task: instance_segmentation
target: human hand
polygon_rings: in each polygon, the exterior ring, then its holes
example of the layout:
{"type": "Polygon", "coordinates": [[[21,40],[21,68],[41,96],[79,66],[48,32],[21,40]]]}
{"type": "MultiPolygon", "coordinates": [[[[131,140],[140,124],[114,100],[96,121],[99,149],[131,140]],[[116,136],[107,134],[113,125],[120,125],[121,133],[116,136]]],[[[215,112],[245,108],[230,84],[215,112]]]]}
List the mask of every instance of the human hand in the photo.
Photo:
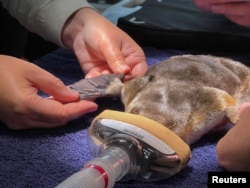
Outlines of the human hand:
{"type": "Polygon", "coordinates": [[[48,72],[31,63],[10,56],[0,55],[0,69],[2,70],[0,76],[0,120],[6,124],[10,128],[15,130],[31,128],[51,128],[66,124],[70,120],[77,118],[86,113],[94,111],[97,109],[97,105],[93,102],[89,101],[79,101],[79,94],[69,89],[57,78],[48,72]],[[43,98],[37,94],[38,90],[40,89],[53,97],[43,98]]]}
{"type": "Polygon", "coordinates": [[[216,149],[218,161],[226,170],[231,171],[249,171],[250,169],[249,156],[250,158],[250,120],[250,115],[249,117],[250,111],[250,102],[245,102],[247,103],[243,103],[240,107],[240,117],[239,122],[230,129],[225,136],[220,139],[217,145],[216,149]]]}
{"type": "Polygon", "coordinates": [[[116,26],[94,10],[90,8],[83,8],[74,14],[65,25],[62,34],[62,40],[65,46],[71,49],[73,49],[79,61],[81,66],[87,77],[93,77],[103,73],[125,73],[127,78],[135,77],[143,74],[147,71],[147,66],[144,53],[140,47],[125,33],[116,26]]]}
{"type": "Polygon", "coordinates": [[[197,6],[204,10],[210,11],[215,13],[222,14],[230,20],[232,20],[231,21],[243,26],[250,27],[250,1],[248,0],[194,0],[197,6]]]}

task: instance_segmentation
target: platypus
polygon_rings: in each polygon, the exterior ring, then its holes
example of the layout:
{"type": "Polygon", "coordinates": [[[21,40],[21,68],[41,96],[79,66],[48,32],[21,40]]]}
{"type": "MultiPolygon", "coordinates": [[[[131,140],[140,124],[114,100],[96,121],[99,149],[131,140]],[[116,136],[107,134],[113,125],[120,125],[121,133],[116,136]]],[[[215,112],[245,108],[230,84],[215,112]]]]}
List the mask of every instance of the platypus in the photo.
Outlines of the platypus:
{"type": "Polygon", "coordinates": [[[147,117],[162,124],[167,127],[175,133],[189,145],[195,142],[204,135],[213,130],[225,119],[229,121],[232,126],[239,120],[239,105],[244,102],[250,102],[250,69],[242,63],[228,58],[209,55],[194,55],[189,54],[173,56],[164,61],[157,63],[150,67],[144,75],[127,81],[122,81],[122,75],[107,74],[95,78],[85,79],[79,81],[71,85],[70,88],[79,92],[81,99],[85,99],[109,96],[120,96],[125,108],[125,112],[136,114],[147,117]]]}

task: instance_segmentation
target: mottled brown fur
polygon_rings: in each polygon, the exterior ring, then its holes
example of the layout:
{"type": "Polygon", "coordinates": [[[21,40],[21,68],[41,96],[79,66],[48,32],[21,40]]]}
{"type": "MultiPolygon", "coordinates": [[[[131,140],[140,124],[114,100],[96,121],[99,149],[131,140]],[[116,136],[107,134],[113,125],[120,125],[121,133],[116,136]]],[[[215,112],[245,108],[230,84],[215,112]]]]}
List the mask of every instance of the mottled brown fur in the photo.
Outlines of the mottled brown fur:
{"type": "Polygon", "coordinates": [[[205,55],[185,55],[172,57],[151,67],[144,76],[126,82],[123,88],[121,97],[124,104],[126,112],[133,113],[148,117],[164,125],[172,130],[190,145],[202,136],[213,129],[226,117],[234,124],[238,121],[238,107],[243,102],[249,101],[250,83],[250,71],[248,67],[238,62],[228,59],[205,55]]]}
{"type": "Polygon", "coordinates": [[[181,55],[174,56],[149,68],[145,75],[122,83],[119,76],[115,75],[103,75],[98,78],[87,79],[74,84],[71,88],[79,91],[81,98],[110,96],[111,95],[120,95],[125,107],[125,112],[137,114],[150,118],[166,126],[182,138],[187,144],[192,144],[205,134],[212,130],[226,118],[233,124],[237,122],[239,117],[238,110],[239,105],[243,102],[250,102],[250,69],[241,63],[230,59],[206,55],[181,55]],[[107,87],[103,83],[109,83],[107,87]]]}

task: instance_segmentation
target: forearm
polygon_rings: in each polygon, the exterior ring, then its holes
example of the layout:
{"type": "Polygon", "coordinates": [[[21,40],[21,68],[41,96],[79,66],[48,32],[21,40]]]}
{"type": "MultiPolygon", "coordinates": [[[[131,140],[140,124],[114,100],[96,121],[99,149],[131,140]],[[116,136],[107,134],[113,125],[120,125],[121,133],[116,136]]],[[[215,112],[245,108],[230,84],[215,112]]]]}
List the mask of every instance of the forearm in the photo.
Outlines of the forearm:
{"type": "Polygon", "coordinates": [[[13,17],[14,17],[23,25],[29,30],[38,34],[43,37],[43,38],[61,46],[63,46],[61,39],[61,33],[65,23],[72,14],[81,8],[86,7],[91,7],[86,0],[71,0],[70,2],[67,0],[38,0],[40,1],[32,0],[0,0],[2,6],[8,10],[13,17]]]}

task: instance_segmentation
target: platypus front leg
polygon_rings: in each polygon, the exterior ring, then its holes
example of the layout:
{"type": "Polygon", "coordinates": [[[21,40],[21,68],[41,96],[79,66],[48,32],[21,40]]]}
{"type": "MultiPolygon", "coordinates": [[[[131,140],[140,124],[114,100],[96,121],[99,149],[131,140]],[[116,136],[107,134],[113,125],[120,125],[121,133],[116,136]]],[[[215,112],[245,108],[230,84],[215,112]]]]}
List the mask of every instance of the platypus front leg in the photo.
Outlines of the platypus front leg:
{"type": "Polygon", "coordinates": [[[123,79],[124,75],[110,74],[104,74],[97,77],[83,79],[70,85],[69,84],[69,88],[76,91],[80,94],[80,98],[81,100],[88,99],[94,99],[102,97],[113,96],[120,96],[121,90],[123,86],[123,84],[121,80],[123,79]]]}

